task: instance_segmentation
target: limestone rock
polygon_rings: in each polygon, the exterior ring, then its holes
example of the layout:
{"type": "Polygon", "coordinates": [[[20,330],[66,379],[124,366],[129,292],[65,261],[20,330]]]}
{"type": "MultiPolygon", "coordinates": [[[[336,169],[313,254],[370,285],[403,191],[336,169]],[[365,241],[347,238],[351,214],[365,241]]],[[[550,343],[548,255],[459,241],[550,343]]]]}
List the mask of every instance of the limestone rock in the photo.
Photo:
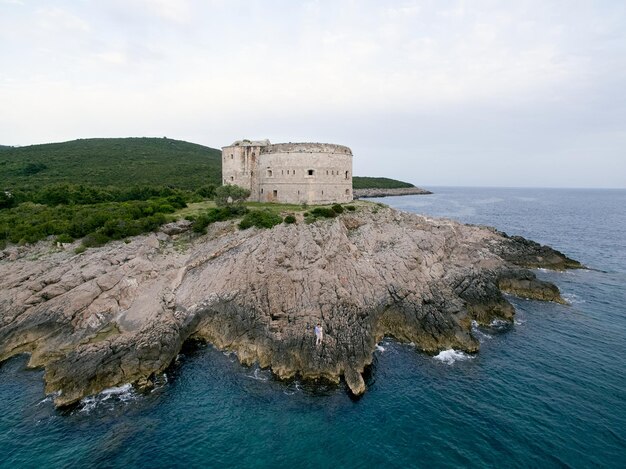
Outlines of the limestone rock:
{"type": "Polygon", "coordinates": [[[235,351],[241,362],[268,367],[280,378],[328,379],[337,382],[342,375],[351,391],[358,396],[366,390],[361,372],[371,363],[376,344],[387,334],[432,354],[451,348],[477,353],[479,345],[471,330],[472,321],[487,324],[496,319],[511,320],[515,311],[501,291],[536,299],[562,301],[556,287],[540,280],[522,267],[578,268],[580,264],[547,247],[485,227],[464,225],[448,220],[430,218],[360,203],[357,210],[329,220],[278,226],[270,230],[233,231],[231,222],[211,224],[207,235],[190,239],[183,253],[170,236],[187,226],[183,222],[163,230],[168,236],[149,235],[134,238],[128,243],[118,242],[77,255],[67,251],[41,252],[37,255],[12,255],[14,248],[0,262],[0,361],[22,352],[31,353],[30,366],[44,366],[47,392],[57,392],[56,405],[67,405],[105,388],[130,382],[145,386],[174,360],[186,339],[203,339],[221,349],[235,351]],[[320,322],[324,330],[323,344],[316,346],[313,328],[320,322]]]}

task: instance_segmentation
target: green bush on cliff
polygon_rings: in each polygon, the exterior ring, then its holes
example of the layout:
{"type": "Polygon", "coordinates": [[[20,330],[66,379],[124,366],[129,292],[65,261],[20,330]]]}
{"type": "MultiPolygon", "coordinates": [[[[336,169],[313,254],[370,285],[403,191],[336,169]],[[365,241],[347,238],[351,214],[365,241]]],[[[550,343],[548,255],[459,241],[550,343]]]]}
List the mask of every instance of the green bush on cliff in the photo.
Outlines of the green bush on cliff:
{"type": "Polygon", "coordinates": [[[192,230],[197,233],[206,233],[206,227],[211,224],[220,221],[224,221],[244,215],[248,212],[247,208],[240,206],[232,206],[228,207],[211,208],[204,213],[196,217],[192,221],[192,230]]]}
{"type": "Polygon", "coordinates": [[[337,212],[332,208],[326,207],[317,207],[309,211],[311,216],[315,217],[316,218],[333,218],[337,216],[337,212]]]}
{"type": "Polygon", "coordinates": [[[338,204],[334,204],[331,208],[335,213],[340,214],[344,212],[344,209],[342,205],[338,204]]]}
{"type": "Polygon", "coordinates": [[[254,226],[258,228],[271,228],[283,222],[283,220],[281,216],[268,210],[255,210],[247,213],[239,224],[239,229],[244,230],[254,226]]]}
{"type": "Polygon", "coordinates": [[[296,223],[296,219],[294,215],[292,214],[288,214],[284,219],[284,223],[287,224],[294,224],[296,223]]]}

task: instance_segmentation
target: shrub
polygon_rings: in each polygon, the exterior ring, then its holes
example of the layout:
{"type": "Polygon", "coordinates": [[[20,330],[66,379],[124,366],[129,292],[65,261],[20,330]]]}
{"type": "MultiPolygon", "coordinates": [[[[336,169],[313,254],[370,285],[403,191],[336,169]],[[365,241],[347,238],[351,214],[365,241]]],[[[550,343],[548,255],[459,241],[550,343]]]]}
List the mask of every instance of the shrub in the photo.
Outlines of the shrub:
{"type": "Polygon", "coordinates": [[[340,214],[344,212],[344,208],[339,204],[334,204],[332,207],[332,209],[335,213],[340,214]]]}
{"type": "Polygon", "coordinates": [[[347,209],[349,211],[350,211],[354,212],[356,209],[356,207],[352,205],[348,205],[344,208],[347,209]]]}
{"type": "Polygon", "coordinates": [[[296,223],[296,219],[294,215],[290,214],[284,218],[284,223],[288,224],[292,224],[296,223]]]}
{"type": "Polygon", "coordinates": [[[107,243],[110,239],[108,236],[101,232],[95,232],[89,234],[83,238],[82,243],[83,247],[98,247],[103,245],[107,243]]]}
{"type": "Polygon", "coordinates": [[[261,211],[257,210],[255,211],[251,211],[247,213],[239,224],[239,229],[244,230],[254,226],[258,228],[271,228],[283,222],[282,217],[270,211],[266,210],[261,211]]]}
{"type": "Polygon", "coordinates": [[[332,218],[336,217],[337,213],[331,208],[325,207],[316,207],[310,211],[310,214],[315,217],[332,218]]]}
{"type": "Polygon", "coordinates": [[[193,220],[192,230],[197,233],[206,233],[206,227],[211,224],[220,221],[225,221],[245,214],[248,212],[247,208],[240,206],[228,206],[230,207],[211,208],[204,213],[194,218],[193,220]]]}
{"type": "Polygon", "coordinates": [[[204,198],[212,198],[215,196],[215,192],[216,186],[212,184],[211,184],[200,187],[199,189],[195,190],[197,194],[204,198]]]}
{"type": "Polygon", "coordinates": [[[196,191],[197,194],[204,198],[208,198],[212,199],[215,195],[215,192],[216,186],[212,184],[208,185],[206,185],[201,187],[197,190],[196,191]]]}
{"type": "Polygon", "coordinates": [[[59,235],[55,238],[55,242],[60,243],[69,243],[73,242],[73,238],[69,235],[65,233],[59,235]]]}
{"type": "Polygon", "coordinates": [[[16,200],[14,196],[9,192],[8,191],[0,190],[0,209],[5,208],[10,208],[16,205],[16,200]]]}
{"type": "Polygon", "coordinates": [[[80,254],[86,251],[87,248],[83,245],[79,245],[74,251],[76,254],[80,254]]]}
{"type": "Polygon", "coordinates": [[[232,205],[240,205],[251,195],[249,190],[236,185],[223,185],[215,189],[215,193],[214,200],[217,206],[220,207],[232,205]]]}

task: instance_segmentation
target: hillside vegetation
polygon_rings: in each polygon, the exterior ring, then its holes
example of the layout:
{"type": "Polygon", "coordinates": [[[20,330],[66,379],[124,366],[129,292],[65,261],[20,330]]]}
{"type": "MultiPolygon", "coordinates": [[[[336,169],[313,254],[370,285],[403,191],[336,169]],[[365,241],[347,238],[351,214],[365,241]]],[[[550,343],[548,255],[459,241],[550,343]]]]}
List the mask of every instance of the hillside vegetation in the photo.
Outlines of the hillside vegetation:
{"type": "Polygon", "coordinates": [[[66,183],[124,187],[132,185],[166,185],[183,189],[194,190],[206,184],[221,184],[221,154],[219,150],[192,143],[164,138],[115,138],[113,139],[85,139],[59,143],[4,148],[0,153],[0,188],[9,189],[40,186],[55,183],[66,183]]]}
{"type": "Polygon", "coordinates": [[[384,189],[407,188],[411,188],[415,186],[409,183],[392,179],[387,178],[367,177],[353,177],[353,189],[384,189]]]}

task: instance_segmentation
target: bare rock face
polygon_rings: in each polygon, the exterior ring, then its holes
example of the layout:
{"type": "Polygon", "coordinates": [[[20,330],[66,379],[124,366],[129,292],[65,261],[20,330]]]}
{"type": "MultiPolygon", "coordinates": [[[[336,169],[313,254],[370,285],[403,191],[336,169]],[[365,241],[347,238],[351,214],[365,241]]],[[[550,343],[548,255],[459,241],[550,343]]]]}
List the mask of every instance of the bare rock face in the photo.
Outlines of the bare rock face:
{"type": "Polygon", "coordinates": [[[45,245],[35,246],[30,254],[0,259],[0,361],[24,351],[31,354],[29,365],[45,367],[46,392],[57,392],[56,405],[66,405],[111,386],[129,382],[146,384],[173,361],[186,339],[203,339],[222,349],[236,352],[241,362],[270,368],[279,377],[323,378],[336,381],[343,376],[354,394],[364,393],[363,369],[370,363],[377,343],[385,334],[412,343],[428,354],[451,348],[477,353],[480,344],[471,334],[471,321],[487,324],[495,319],[512,320],[514,310],[501,291],[531,298],[562,302],[557,288],[520,267],[580,268],[579,264],[556,251],[518,237],[509,237],[490,228],[464,225],[447,220],[429,218],[364,204],[357,211],[309,224],[280,225],[272,229],[237,231],[234,222],[212,224],[207,235],[194,239],[177,226],[160,233],[136,238],[128,244],[116,243],[78,255],[65,251],[45,252],[45,245]],[[324,329],[324,341],[316,346],[314,327],[319,322],[324,329]]]}

